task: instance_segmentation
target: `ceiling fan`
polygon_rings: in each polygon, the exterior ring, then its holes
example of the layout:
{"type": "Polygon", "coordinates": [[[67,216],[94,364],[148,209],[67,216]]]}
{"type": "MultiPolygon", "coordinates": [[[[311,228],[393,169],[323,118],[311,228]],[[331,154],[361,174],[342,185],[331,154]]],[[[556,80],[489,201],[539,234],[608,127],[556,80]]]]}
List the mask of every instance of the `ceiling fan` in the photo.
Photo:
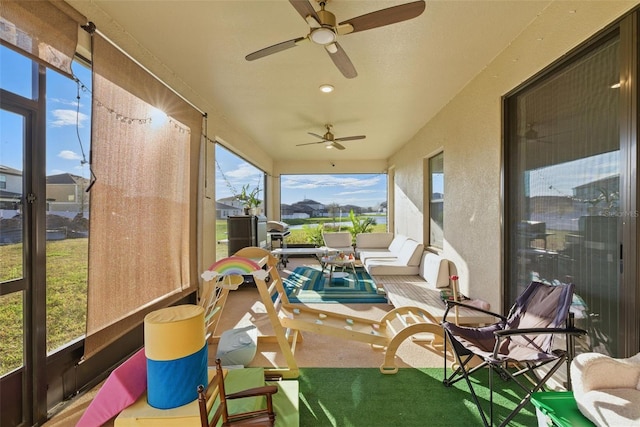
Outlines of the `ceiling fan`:
{"type": "Polygon", "coordinates": [[[246,60],[251,61],[297,46],[301,42],[310,40],[315,43],[324,46],[335,65],[346,78],[353,78],[357,76],[357,72],[350,59],[336,40],[340,36],[404,21],[417,17],[425,10],[426,5],[424,0],[416,1],[383,9],[343,21],[337,24],[335,15],[324,9],[328,0],[317,0],[320,5],[321,9],[317,12],[308,0],[289,0],[291,4],[310,26],[310,33],[304,37],[300,37],[283,42],[261,49],[246,56],[246,60]]]}
{"type": "Polygon", "coordinates": [[[323,136],[310,132],[307,133],[311,135],[321,139],[321,141],[299,144],[296,146],[301,146],[315,144],[322,144],[324,143],[327,149],[335,148],[339,150],[343,150],[346,148],[338,142],[364,139],[367,137],[364,135],[351,136],[345,137],[335,138],[334,134],[331,132],[332,126],[331,124],[326,124],[325,127],[327,131],[323,136]]]}
{"type": "Polygon", "coordinates": [[[545,135],[540,135],[540,132],[536,128],[537,123],[533,122],[526,124],[526,130],[520,137],[523,141],[528,142],[553,143],[552,142],[551,138],[560,135],[571,132],[568,130],[563,131],[545,135]]]}
{"type": "Polygon", "coordinates": [[[535,124],[536,123],[527,123],[526,125],[526,129],[522,136],[520,137],[527,141],[540,141],[545,138],[547,137],[544,136],[540,136],[538,130],[534,128],[535,124]]]}

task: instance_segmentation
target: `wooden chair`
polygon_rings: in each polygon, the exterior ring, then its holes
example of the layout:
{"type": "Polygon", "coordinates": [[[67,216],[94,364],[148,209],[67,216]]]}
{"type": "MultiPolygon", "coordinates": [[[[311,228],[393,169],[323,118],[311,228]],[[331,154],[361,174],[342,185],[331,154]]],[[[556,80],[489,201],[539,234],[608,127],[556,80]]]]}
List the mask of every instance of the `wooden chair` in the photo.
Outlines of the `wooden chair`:
{"type": "Polygon", "coordinates": [[[216,373],[214,378],[210,382],[206,388],[202,384],[198,388],[198,399],[200,418],[202,427],[216,427],[221,419],[223,426],[274,426],[276,413],[273,411],[272,395],[277,393],[277,386],[261,386],[226,395],[224,385],[224,377],[221,365],[220,359],[216,359],[216,373]],[[251,397],[264,396],[265,395],[267,404],[265,409],[235,414],[228,414],[227,400],[251,397]],[[219,404],[210,422],[209,420],[209,413],[217,397],[219,397],[219,404]]]}

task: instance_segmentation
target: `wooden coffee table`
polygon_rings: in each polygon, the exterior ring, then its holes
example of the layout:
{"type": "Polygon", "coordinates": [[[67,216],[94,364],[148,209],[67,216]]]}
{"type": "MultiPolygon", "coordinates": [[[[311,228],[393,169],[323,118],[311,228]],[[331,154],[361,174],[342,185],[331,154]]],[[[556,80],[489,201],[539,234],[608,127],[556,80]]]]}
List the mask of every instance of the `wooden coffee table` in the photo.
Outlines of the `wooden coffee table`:
{"type": "Polygon", "coordinates": [[[343,257],[335,256],[325,256],[320,259],[322,266],[322,272],[324,273],[325,269],[329,266],[329,282],[330,284],[333,278],[344,278],[348,276],[347,268],[351,269],[354,275],[356,275],[355,265],[358,260],[354,258],[343,257]],[[340,272],[335,271],[336,267],[341,268],[340,272]]]}

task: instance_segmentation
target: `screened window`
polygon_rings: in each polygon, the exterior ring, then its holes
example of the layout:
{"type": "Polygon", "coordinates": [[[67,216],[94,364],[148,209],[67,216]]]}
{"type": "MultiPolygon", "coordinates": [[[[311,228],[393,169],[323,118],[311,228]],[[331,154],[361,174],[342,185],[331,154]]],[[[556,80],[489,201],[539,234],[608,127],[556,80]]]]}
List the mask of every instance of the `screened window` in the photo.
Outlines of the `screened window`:
{"type": "Polygon", "coordinates": [[[323,174],[321,175],[283,175],[281,179],[281,204],[280,209],[282,221],[288,224],[291,233],[287,238],[287,244],[306,244],[323,245],[322,231],[349,231],[354,235],[360,232],[387,231],[387,174],[323,174]]]}
{"type": "Polygon", "coordinates": [[[47,70],[46,79],[47,96],[46,111],[47,118],[46,135],[46,198],[47,252],[46,271],[47,293],[46,311],[47,315],[47,352],[53,352],[82,337],[86,331],[87,283],[88,277],[89,219],[90,195],[87,191],[91,177],[88,155],[91,149],[90,127],[91,109],[91,70],[74,61],[73,69],[77,82],[53,70],[47,70]]]}
{"type": "Polygon", "coordinates": [[[217,143],[215,147],[216,171],[216,247],[216,258],[220,259],[232,255],[241,246],[250,243],[259,245],[261,241],[266,240],[266,224],[262,223],[265,205],[265,173],[261,170],[217,143]],[[259,241],[244,240],[243,235],[232,236],[235,240],[232,245],[230,254],[228,221],[228,217],[237,217],[246,215],[261,216],[259,241]]]}
{"type": "Polygon", "coordinates": [[[429,231],[429,244],[434,247],[443,248],[444,224],[443,220],[444,216],[444,166],[444,154],[442,152],[430,158],[428,163],[429,191],[429,216],[430,220],[429,231]]]}
{"type": "Polygon", "coordinates": [[[30,76],[34,66],[33,61],[23,55],[2,46],[0,49],[0,82],[3,89],[29,99],[34,98],[31,78],[14,78],[14,76],[30,76]]]}

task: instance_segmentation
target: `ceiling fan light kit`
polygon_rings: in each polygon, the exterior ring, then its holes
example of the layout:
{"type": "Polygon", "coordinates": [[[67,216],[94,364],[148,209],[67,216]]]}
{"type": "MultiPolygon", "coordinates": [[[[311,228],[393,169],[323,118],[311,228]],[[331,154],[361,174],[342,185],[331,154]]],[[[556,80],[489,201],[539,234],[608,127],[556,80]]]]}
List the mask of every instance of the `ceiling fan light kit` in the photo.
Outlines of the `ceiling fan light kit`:
{"type": "Polygon", "coordinates": [[[328,0],[318,0],[321,9],[317,12],[308,0],[289,0],[290,3],[307,23],[310,28],[308,35],[283,42],[261,49],[246,56],[246,60],[251,61],[288,49],[295,47],[303,40],[310,40],[317,44],[324,46],[335,65],[345,78],[353,78],[357,76],[357,72],[347,54],[337,42],[338,36],[346,35],[392,24],[415,18],[423,13],[426,7],[425,1],[421,0],[399,5],[365,14],[336,24],[336,18],[334,14],[324,9],[328,0]]]}
{"type": "Polygon", "coordinates": [[[316,43],[322,45],[328,45],[335,42],[337,37],[333,30],[325,27],[321,27],[313,30],[310,34],[311,40],[316,43]]]}

